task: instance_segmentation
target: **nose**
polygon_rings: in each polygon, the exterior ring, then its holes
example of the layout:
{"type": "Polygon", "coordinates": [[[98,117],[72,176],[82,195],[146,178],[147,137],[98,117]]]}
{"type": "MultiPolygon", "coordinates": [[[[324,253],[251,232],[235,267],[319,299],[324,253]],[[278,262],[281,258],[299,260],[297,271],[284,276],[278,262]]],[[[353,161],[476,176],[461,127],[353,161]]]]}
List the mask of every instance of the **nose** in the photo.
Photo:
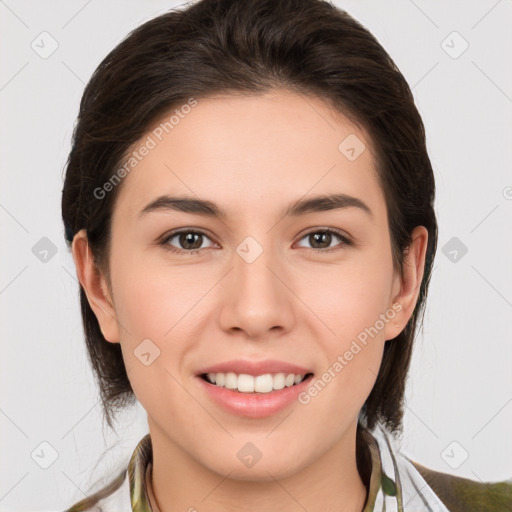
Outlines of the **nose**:
{"type": "Polygon", "coordinates": [[[219,321],[223,330],[227,332],[243,332],[247,338],[258,340],[266,339],[271,336],[279,336],[293,329],[296,318],[297,299],[293,293],[293,287],[290,272],[272,251],[264,249],[253,242],[246,245],[241,244],[236,252],[233,251],[232,268],[221,285],[221,303],[219,321]],[[251,259],[261,251],[255,260],[251,259]]]}

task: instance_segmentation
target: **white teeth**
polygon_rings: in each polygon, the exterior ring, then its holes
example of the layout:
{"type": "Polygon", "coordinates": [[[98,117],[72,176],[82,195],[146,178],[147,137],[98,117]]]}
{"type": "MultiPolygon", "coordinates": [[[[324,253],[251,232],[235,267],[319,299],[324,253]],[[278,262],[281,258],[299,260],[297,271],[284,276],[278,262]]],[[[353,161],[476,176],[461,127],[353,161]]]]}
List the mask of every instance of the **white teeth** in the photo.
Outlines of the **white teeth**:
{"type": "MultiPolygon", "coordinates": [[[[221,387],[223,387],[225,383],[225,374],[221,373],[216,373],[218,374],[212,374],[215,375],[214,381],[213,379],[212,382],[221,387]]],[[[210,375],[209,373],[208,376],[210,375]]]]}
{"type": "Polygon", "coordinates": [[[273,386],[274,390],[284,389],[285,385],[285,374],[283,373],[279,373],[273,376],[273,386]]]}
{"type": "Polygon", "coordinates": [[[237,388],[239,392],[246,392],[250,393],[254,392],[255,388],[255,379],[253,376],[245,374],[240,374],[238,377],[238,386],[237,388]]]}
{"type": "Polygon", "coordinates": [[[301,374],[287,374],[283,373],[259,375],[255,377],[247,374],[236,374],[232,372],[226,373],[207,373],[207,381],[218,386],[244,393],[268,393],[274,390],[277,390],[292,386],[299,383],[303,380],[305,375],[301,374]]]}
{"type": "MultiPolygon", "coordinates": [[[[262,393],[267,393],[273,391],[273,378],[271,374],[263,374],[265,375],[260,375],[253,378],[254,382],[254,391],[262,393]]],[[[240,391],[240,386],[239,389],[240,391]]]]}
{"type": "Polygon", "coordinates": [[[229,389],[236,389],[238,385],[237,380],[237,376],[234,372],[230,372],[225,374],[225,379],[224,386],[229,389]]]}

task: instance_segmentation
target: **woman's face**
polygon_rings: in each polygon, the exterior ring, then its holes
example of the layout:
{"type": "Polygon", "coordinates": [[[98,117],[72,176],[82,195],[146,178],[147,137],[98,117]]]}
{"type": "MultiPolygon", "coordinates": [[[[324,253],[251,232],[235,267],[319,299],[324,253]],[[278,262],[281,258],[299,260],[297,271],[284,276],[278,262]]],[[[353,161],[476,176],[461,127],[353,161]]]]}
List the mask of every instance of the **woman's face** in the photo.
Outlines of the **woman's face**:
{"type": "Polygon", "coordinates": [[[412,310],[400,300],[403,281],[394,273],[384,194],[378,184],[369,138],[346,119],[320,100],[280,91],[258,96],[228,96],[197,100],[195,106],[178,109],[171,124],[157,124],[133,148],[138,152],[123,182],[113,215],[110,260],[113,315],[99,315],[103,333],[110,342],[120,342],[128,375],[138,400],[147,412],[152,438],[170,442],[209,470],[241,479],[264,479],[286,476],[307,466],[353,435],[359,413],[376,380],[386,339],[394,338],[404,327],[412,310]],[[269,376],[254,380],[243,376],[241,386],[282,384],[278,373],[310,373],[314,375],[298,386],[268,393],[240,392],[206,382],[200,374],[219,369],[229,372],[269,376]],[[311,209],[299,206],[316,198],[334,194],[356,198],[337,202],[313,203],[311,209]],[[170,198],[189,198],[189,202],[173,207],[170,198]],[[267,366],[242,366],[243,362],[260,362],[275,361],[267,366]],[[210,214],[213,208],[224,216],[210,214]]]}

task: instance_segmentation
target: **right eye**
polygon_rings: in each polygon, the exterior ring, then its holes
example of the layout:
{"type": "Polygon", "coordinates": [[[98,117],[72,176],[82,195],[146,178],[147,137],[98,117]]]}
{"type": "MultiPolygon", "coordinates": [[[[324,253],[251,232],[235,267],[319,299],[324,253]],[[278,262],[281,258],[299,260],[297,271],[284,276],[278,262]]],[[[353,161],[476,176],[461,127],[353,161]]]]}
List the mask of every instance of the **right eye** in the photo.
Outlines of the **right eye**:
{"type": "MultiPolygon", "coordinates": [[[[180,229],[172,232],[166,236],[160,243],[165,249],[178,254],[195,254],[207,247],[203,247],[203,242],[205,238],[211,240],[205,233],[187,229],[180,229]],[[181,249],[171,244],[171,243],[175,238],[177,242],[181,247],[181,249]]],[[[212,243],[213,246],[218,245],[213,242],[212,243]]]]}

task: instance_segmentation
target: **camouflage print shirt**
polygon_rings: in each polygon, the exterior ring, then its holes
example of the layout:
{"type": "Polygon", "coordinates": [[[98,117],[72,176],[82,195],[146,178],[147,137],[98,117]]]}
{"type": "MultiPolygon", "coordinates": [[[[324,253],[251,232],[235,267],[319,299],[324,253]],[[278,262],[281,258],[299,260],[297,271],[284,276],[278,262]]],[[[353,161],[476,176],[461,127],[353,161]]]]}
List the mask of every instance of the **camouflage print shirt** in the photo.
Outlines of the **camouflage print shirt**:
{"type": "MultiPolygon", "coordinates": [[[[431,470],[419,464],[400,452],[397,439],[379,425],[371,432],[363,428],[362,434],[371,455],[371,472],[367,487],[368,491],[367,502],[362,512],[512,512],[512,479],[506,481],[493,483],[484,483],[431,470]]],[[[149,432],[140,441],[136,447],[125,470],[106,487],[69,508],[64,512],[162,512],[157,507],[152,492],[150,478],[152,463],[152,446],[149,432]]]]}

